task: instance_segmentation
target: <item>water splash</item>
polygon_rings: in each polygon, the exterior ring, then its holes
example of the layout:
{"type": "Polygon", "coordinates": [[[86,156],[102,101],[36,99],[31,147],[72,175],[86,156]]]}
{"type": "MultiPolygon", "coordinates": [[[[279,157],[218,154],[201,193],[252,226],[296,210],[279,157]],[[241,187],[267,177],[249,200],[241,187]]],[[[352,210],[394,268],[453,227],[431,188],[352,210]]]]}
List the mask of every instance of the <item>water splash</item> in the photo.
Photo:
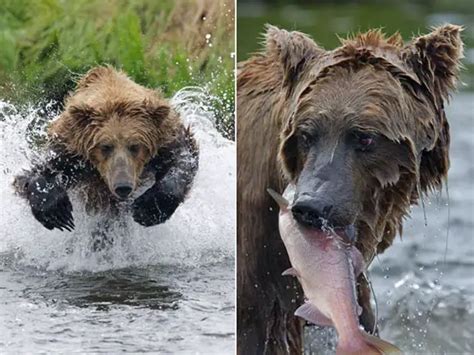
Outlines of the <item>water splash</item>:
{"type": "Polygon", "coordinates": [[[118,224],[113,228],[114,246],[100,252],[92,252],[91,234],[100,221],[100,217],[91,217],[87,215],[82,205],[75,196],[71,193],[76,229],[71,233],[47,230],[34,219],[27,203],[15,194],[11,184],[14,176],[29,167],[38,154],[29,138],[32,133],[44,138],[46,124],[55,115],[54,111],[39,116],[38,109],[32,107],[21,111],[9,103],[0,102],[0,146],[2,153],[0,160],[0,225],[2,229],[0,243],[0,254],[11,254],[15,265],[51,270],[72,271],[99,271],[133,266],[138,267],[161,264],[177,264],[185,266],[209,264],[233,258],[234,252],[235,218],[235,144],[221,136],[217,130],[211,108],[206,104],[209,100],[204,91],[198,88],[184,88],[172,98],[171,103],[194,132],[200,147],[200,168],[189,196],[167,223],[147,229],[133,222],[130,216],[125,217],[125,223],[118,224]],[[41,121],[40,116],[47,117],[41,121]]]}

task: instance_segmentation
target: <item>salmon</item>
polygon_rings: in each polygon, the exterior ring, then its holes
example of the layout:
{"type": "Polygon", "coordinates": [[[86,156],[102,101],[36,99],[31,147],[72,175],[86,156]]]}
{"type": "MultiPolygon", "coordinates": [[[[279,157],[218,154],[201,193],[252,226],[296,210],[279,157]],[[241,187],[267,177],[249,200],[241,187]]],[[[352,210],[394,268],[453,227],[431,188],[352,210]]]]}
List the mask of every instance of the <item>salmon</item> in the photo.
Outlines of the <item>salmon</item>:
{"type": "MultiPolygon", "coordinates": [[[[361,354],[402,354],[398,347],[365,332],[360,326],[358,318],[361,312],[361,307],[357,304],[356,291],[356,278],[364,269],[363,257],[359,251],[347,237],[328,228],[316,229],[301,226],[293,217],[290,204],[284,197],[272,190],[267,190],[278,204],[280,209],[279,218],[279,231],[289,256],[292,267],[284,271],[282,275],[296,276],[303,289],[305,297],[305,303],[295,310],[295,315],[311,323],[318,325],[335,327],[338,335],[338,340],[336,351],[336,355],[361,354]]],[[[285,191],[284,196],[289,195],[294,187],[290,184],[285,191]]]]}

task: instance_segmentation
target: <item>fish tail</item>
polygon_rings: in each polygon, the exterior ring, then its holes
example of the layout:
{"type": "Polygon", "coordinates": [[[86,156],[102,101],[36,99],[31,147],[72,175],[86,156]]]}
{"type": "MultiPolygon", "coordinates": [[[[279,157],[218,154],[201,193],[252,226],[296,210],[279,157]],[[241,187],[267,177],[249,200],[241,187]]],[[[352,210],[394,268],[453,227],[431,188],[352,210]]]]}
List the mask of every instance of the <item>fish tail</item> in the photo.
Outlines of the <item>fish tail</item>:
{"type": "Polygon", "coordinates": [[[402,355],[403,353],[399,348],[392,344],[379,338],[369,334],[362,330],[360,332],[362,339],[366,346],[355,348],[348,346],[352,341],[345,345],[339,343],[336,349],[336,355],[356,354],[373,355],[402,355]]]}
{"type": "Polygon", "coordinates": [[[281,210],[285,210],[288,208],[289,204],[289,203],[283,196],[272,189],[271,188],[267,188],[267,191],[270,195],[277,203],[279,206],[281,210]]]}

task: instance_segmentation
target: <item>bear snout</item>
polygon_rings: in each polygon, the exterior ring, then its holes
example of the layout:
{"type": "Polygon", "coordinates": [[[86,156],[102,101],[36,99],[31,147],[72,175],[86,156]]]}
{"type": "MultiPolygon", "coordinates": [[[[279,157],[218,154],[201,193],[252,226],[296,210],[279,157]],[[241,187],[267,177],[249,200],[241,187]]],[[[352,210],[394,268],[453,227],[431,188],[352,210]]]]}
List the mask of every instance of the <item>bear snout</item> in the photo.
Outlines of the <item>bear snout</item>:
{"type": "Polygon", "coordinates": [[[130,184],[119,184],[114,187],[114,192],[118,197],[122,199],[127,199],[125,198],[129,197],[133,190],[133,186],[130,184]]]}
{"type": "Polygon", "coordinates": [[[321,228],[323,223],[328,220],[331,211],[333,207],[332,204],[327,204],[322,201],[313,198],[309,198],[306,196],[302,196],[296,200],[292,208],[292,213],[297,222],[308,227],[321,228]]]}

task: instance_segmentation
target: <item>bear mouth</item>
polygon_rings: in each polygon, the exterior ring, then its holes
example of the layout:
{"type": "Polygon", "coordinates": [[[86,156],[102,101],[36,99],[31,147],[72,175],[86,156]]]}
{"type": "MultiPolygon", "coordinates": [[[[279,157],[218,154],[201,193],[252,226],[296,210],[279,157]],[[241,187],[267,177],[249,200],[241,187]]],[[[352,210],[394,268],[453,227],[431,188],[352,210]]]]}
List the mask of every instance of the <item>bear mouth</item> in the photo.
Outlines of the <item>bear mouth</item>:
{"type": "Polygon", "coordinates": [[[336,234],[344,240],[349,243],[354,243],[357,238],[357,231],[353,223],[345,226],[338,226],[334,225],[328,220],[319,216],[306,212],[302,212],[297,209],[292,209],[292,213],[294,218],[297,222],[299,224],[307,229],[311,229],[319,232],[323,232],[329,234],[336,234]]]}

